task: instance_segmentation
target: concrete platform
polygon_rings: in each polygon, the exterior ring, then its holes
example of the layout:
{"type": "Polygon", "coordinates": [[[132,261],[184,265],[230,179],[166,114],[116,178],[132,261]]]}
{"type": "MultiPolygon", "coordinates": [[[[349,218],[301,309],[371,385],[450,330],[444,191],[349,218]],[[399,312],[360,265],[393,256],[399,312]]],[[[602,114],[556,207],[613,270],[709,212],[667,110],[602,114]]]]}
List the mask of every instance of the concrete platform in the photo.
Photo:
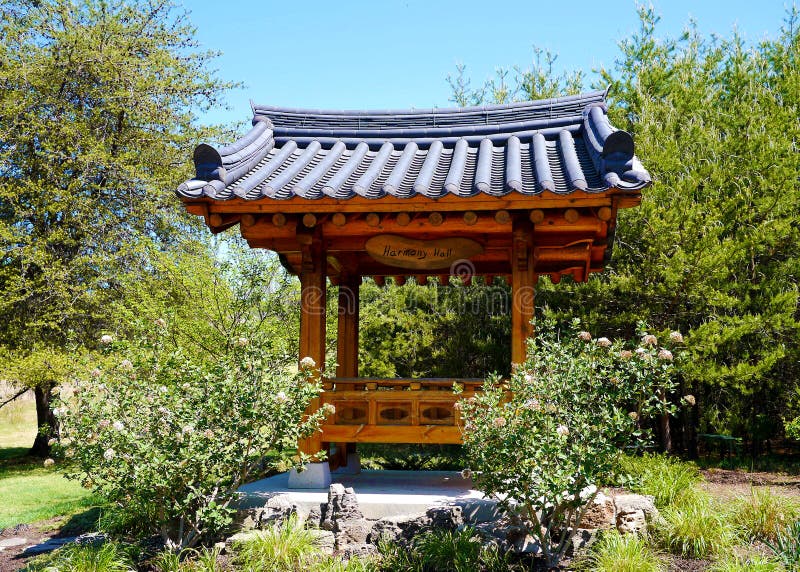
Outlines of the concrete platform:
{"type": "MultiPolygon", "coordinates": [[[[472,522],[490,521],[497,513],[496,501],[485,499],[483,493],[472,488],[472,480],[464,479],[458,471],[413,471],[363,470],[359,475],[332,473],[333,482],[354,488],[362,511],[366,518],[375,519],[390,516],[410,514],[423,514],[427,508],[437,505],[457,505],[462,507],[466,519],[472,522]]],[[[289,500],[297,505],[304,517],[312,509],[327,501],[328,489],[289,489],[288,484],[288,473],[284,473],[242,486],[238,491],[244,495],[239,503],[240,508],[253,508],[263,506],[269,498],[280,495],[287,495],[289,500]]]]}

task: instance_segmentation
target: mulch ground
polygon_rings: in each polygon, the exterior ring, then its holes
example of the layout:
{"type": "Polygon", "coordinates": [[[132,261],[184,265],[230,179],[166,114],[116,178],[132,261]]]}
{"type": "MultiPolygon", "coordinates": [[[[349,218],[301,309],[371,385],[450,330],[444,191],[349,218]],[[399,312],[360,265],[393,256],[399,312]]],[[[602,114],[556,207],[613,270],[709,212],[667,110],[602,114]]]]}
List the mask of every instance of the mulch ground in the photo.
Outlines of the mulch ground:
{"type": "Polygon", "coordinates": [[[0,572],[9,572],[18,570],[25,567],[29,558],[23,557],[22,553],[30,546],[42,543],[48,539],[59,535],[59,530],[53,530],[53,526],[59,521],[56,520],[52,521],[46,521],[32,525],[21,525],[0,531],[0,541],[12,538],[19,537],[25,538],[28,542],[26,544],[7,548],[0,552],[0,572]]]}

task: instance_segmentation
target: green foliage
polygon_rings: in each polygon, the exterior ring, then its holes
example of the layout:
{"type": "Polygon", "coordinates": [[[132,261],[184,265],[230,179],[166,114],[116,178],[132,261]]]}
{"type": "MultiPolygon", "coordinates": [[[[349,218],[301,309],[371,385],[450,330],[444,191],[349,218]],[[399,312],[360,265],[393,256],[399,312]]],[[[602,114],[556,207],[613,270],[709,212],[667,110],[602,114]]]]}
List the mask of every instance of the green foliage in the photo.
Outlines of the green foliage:
{"type": "Polygon", "coordinates": [[[639,457],[629,456],[620,457],[618,470],[621,474],[624,486],[633,492],[653,496],[657,507],[662,508],[675,504],[681,504],[691,501],[697,494],[696,486],[702,479],[696,466],[671,456],[660,454],[650,454],[646,453],[639,457]]]}
{"type": "Polygon", "coordinates": [[[222,572],[223,568],[219,562],[220,549],[215,547],[210,549],[205,547],[199,550],[189,549],[180,554],[170,550],[163,551],[157,555],[152,559],[151,564],[157,572],[222,572]]]}
{"type": "MultiPolygon", "coordinates": [[[[107,354],[90,376],[60,389],[60,404],[54,411],[61,421],[60,450],[75,463],[71,476],[113,503],[119,512],[138,517],[142,533],[157,530],[168,544],[178,550],[195,545],[204,538],[225,528],[231,522],[231,505],[238,487],[267,469],[266,452],[293,451],[298,439],[310,435],[328,413],[326,407],[303,420],[304,410],[319,391],[319,384],[310,382],[313,372],[306,369],[295,375],[287,373],[286,364],[273,359],[258,340],[237,339],[231,352],[200,366],[179,351],[165,349],[164,342],[169,333],[165,322],[154,323],[150,338],[135,344],[116,343],[106,336],[107,354]]],[[[291,464],[280,462],[280,469],[296,466],[307,459],[297,454],[291,464]]]]}
{"type": "Polygon", "coordinates": [[[507,384],[490,377],[481,393],[461,402],[465,448],[472,473],[480,490],[518,503],[531,521],[531,533],[539,538],[548,566],[556,566],[569,544],[569,528],[579,528],[585,506],[596,495],[596,484],[610,475],[623,446],[641,444],[646,438],[641,425],[643,419],[670,410],[663,398],[672,387],[675,364],[671,352],[659,346],[655,336],[643,334],[642,345],[635,352],[624,349],[624,342],[613,343],[604,337],[594,341],[588,331],[577,332],[577,323],[559,330],[553,323],[542,323],[528,345],[528,359],[513,374],[507,384]]]}
{"type": "Polygon", "coordinates": [[[775,556],[785,567],[789,571],[794,572],[800,569],[800,520],[793,522],[778,534],[775,541],[766,543],[775,556]]]}
{"type": "MultiPolygon", "coordinates": [[[[663,36],[653,7],[640,7],[640,29],[622,42],[614,66],[601,70],[597,87],[609,87],[611,123],[634,134],[638,154],[656,182],[644,191],[641,206],[619,212],[613,256],[605,272],[580,285],[565,280],[556,286],[546,279],[538,281],[537,301],[548,313],[581,319],[617,336],[630,337],[641,319],[660,331],[673,326],[687,334],[693,352],[679,381],[683,393],[693,394],[702,407],[685,409],[679,420],[688,432],[698,423],[701,432],[753,436],[753,453],[761,442],[781,431],[780,418],[794,419],[800,406],[794,383],[800,373],[800,321],[797,314],[800,270],[800,180],[800,156],[796,149],[800,128],[797,118],[800,100],[800,16],[796,8],[788,11],[783,27],[771,38],[749,46],[735,31],[728,37],[703,37],[692,22],[678,38],[663,36]]],[[[508,97],[489,88],[471,89],[462,69],[453,84],[453,98],[458,104],[503,101],[508,97]]],[[[570,87],[544,66],[540,73],[546,87],[526,90],[527,97],[569,93],[570,87]]],[[[503,84],[521,85],[526,76],[518,72],[503,84]]]]}
{"type": "Polygon", "coordinates": [[[731,556],[726,556],[717,561],[708,568],[709,572],[782,572],[785,570],[780,563],[772,559],[757,555],[746,557],[733,555],[731,556]]]}
{"type": "Polygon", "coordinates": [[[775,494],[769,489],[758,489],[752,488],[748,496],[737,501],[734,507],[733,520],[750,540],[776,541],[780,533],[791,523],[800,518],[800,508],[794,500],[775,494]]]}
{"type": "Polygon", "coordinates": [[[320,556],[320,552],[316,542],[316,537],[312,531],[304,528],[301,522],[293,517],[281,525],[275,525],[263,530],[256,531],[245,540],[234,544],[234,562],[244,570],[275,571],[303,571],[308,569],[311,562],[320,556]]]}
{"type": "Polygon", "coordinates": [[[594,572],[663,572],[667,568],[661,556],[650,546],[647,538],[631,534],[607,533],[602,536],[598,542],[591,547],[584,569],[594,572]]]}
{"type": "Polygon", "coordinates": [[[400,570],[411,572],[507,572],[514,568],[507,553],[503,553],[495,546],[483,545],[473,528],[465,528],[461,530],[451,531],[437,529],[424,532],[416,537],[410,546],[403,546],[394,543],[380,542],[378,546],[380,555],[380,569],[389,572],[400,570]]]}
{"type": "Polygon", "coordinates": [[[467,378],[484,377],[493,372],[508,374],[510,359],[510,347],[508,341],[510,335],[509,290],[505,284],[482,287],[461,287],[454,281],[451,287],[442,287],[432,282],[423,287],[408,281],[403,287],[389,286],[380,288],[370,280],[361,285],[360,347],[359,352],[360,373],[367,376],[408,377],[421,377],[425,376],[467,378]]]}
{"type": "Polygon", "coordinates": [[[36,559],[25,569],[33,572],[133,572],[135,569],[133,561],[125,546],[114,542],[105,542],[99,545],[85,545],[73,544],[58,550],[51,554],[36,559]]]}
{"type": "Polygon", "coordinates": [[[737,536],[737,531],[729,521],[729,519],[711,499],[705,496],[699,495],[691,501],[678,505],[667,506],[661,513],[662,519],[656,530],[665,548],[675,554],[691,558],[701,558],[723,554],[725,550],[732,546],[737,536]]]}
{"type": "Polygon", "coordinates": [[[466,528],[460,531],[434,530],[419,536],[414,542],[415,548],[419,553],[426,568],[444,572],[468,572],[478,569],[481,551],[481,541],[476,537],[474,529],[466,528]]]}

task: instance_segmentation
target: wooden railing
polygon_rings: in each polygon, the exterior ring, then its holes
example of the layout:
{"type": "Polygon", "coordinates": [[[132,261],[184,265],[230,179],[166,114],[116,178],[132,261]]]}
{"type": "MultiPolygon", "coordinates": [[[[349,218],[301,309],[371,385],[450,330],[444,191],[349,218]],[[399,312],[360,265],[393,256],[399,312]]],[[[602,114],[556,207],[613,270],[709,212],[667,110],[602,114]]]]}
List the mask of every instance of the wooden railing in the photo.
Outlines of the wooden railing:
{"type": "Polygon", "coordinates": [[[449,379],[435,378],[413,379],[383,378],[331,378],[323,381],[324,390],[320,397],[322,404],[329,403],[335,406],[335,413],[327,419],[322,428],[324,441],[341,443],[348,442],[405,443],[461,443],[461,433],[459,427],[459,412],[453,405],[460,399],[469,397],[479,390],[484,380],[478,379],[449,379]],[[463,387],[462,394],[456,395],[453,391],[454,382],[463,387]]]}

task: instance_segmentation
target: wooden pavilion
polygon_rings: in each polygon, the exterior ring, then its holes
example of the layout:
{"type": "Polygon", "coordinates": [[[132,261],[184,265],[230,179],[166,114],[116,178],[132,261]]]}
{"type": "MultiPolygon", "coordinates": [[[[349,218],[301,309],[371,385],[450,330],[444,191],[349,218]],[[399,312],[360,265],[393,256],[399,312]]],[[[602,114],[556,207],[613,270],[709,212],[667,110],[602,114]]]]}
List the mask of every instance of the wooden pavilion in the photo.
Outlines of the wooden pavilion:
{"type": "Polygon", "coordinates": [[[466,396],[480,387],[480,380],[424,379],[371,379],[358,377],[358,331],[359,285],[366,276],[380,284],[389,276],[401,284],[410,276],[423,285],[432,275],[447,285],[450,275],[506,278],[512,287],[512,362],[525,361],[525,340],[532,332],[535,281],[544,273],[557,283],[565,274],[580,282],[602,269],[611,252],[618,209],[639,205],[642,190],[652,179],[635,156],[632,136],[610,125],[603,90],[580,95],[514,104],[446,109],[369,111],[328,111],[292,109],[253,105],[253,128],[237,142],[222,148],[201,144],[194,151],[196,177],[180,185],[177,192],[189,212],[203,217],[215,234],[237,224],[251,247],[275,250],[288,271],[301,277],[300,357],[310,356],[318,365],[325,362],[326,281],[338,286],[339,315],[336,377],[323,379],[325,391],[312,407],[331,402],[337,408],[318,434],[300,445],[310,455],[335,442],[332,465],[346,463],[345,445],[359,442],[460,443],[452,382],[464,383],[466,396]]]}

